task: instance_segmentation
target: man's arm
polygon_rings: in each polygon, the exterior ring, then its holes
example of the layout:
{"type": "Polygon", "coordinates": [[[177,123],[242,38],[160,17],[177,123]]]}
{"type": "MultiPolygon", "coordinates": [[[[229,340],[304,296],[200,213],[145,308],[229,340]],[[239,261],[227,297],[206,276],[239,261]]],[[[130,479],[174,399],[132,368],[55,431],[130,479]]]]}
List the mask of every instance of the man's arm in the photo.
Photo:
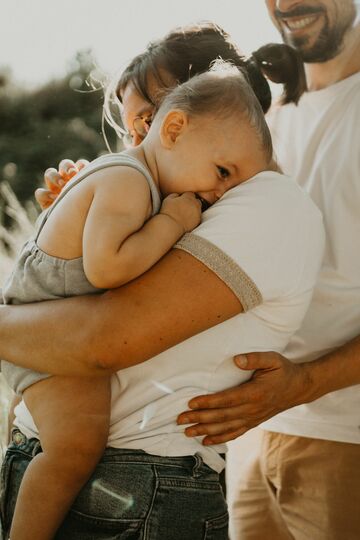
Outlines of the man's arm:
{"type": "Polygon", "coordinates": [[[202,443],[209,445],[223,443],[234,439],[277,414],[292,407],[313,401],[328,393],[360,383],[360,336],[315,361],[295,364],[276,353],[253,353],[236,357],[235,361],[241,369],[256,370],[251,380],[237,387],[215,394],[196,397],[190,401],[189,406],[192,410],[182,413],[177,420],[179,424],[196,424],[185,431],[188,436],[206,435],[202,443]]]}
{"type": "Polygon", "coordinates": [[[193,256],[181,250],[173,249],[154,267],[142,276],[120,288],[98,295],[70,298],[26,305],[0,307],[0,357],[16,364],[44,372],[66,375],[104,375],[144,361],[194,335],[230,318],[242,311],[241,303],[228,286],[215,274],[193,256]]]}

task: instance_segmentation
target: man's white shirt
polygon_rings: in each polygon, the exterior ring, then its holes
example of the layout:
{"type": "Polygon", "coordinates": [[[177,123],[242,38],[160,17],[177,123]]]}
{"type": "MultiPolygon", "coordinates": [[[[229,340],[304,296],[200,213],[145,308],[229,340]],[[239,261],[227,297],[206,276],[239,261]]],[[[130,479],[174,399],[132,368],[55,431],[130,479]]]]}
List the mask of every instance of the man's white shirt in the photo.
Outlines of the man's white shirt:
{"type": "MultiPolygon", "coordinates": [[[[360,334],[360,97],[360,72],[325,89],[304,94],[298,105],[288,105],[273,109],[268,119],[278,160],[285,174],[289,174],[308,192],[323,214],[326,233],[326,244],[324,260],[312,301],[301,328],[291,340],[284,355],[295,361],[313,360],[349,341],[360,334]]],[[[262,427],[269,430],[294,435],[354,443],[360,443],[360,386],[356,385],[345,389],[330,393],[311,403],[299,406],[284,412],[265,423],[262,427]]]]}
{"type": "MultiPolygon", "coordinates": [[[[210,393],[237,385],[251,377],[251,372],[241,371],[234,365],[233,356],[242,352],[274,350],[282,352],[292,335],[299,327],[309,305],[321,263],[324,244],[324,234],[321,214],[309,197],[292,179],[278,173],[268,171],[259,174],[226,193],[217,204],[204,213],[202,223],[196,230],[182,238],[176,247],[190,253],[217,274],[236,294],[244,308],[244,312],[170,349],[142,364],[122,370],[112,377],[112,398],[111,423],[108,445],[117,448],[141,449],[152,454],[164,456],[192,455],[198,452],[209,466],[220,472],[224,462],[217,454],[225,451],[225,446],[204,447],[200,438],[188,438],[184,436],[184,426],[176,426],[176,416],[187,408],[188,400],[200,394],[210,393]]],[[[16,423],[27,436],[36,436],[36,429],[23,403],[16,410],[16,423]]]]}

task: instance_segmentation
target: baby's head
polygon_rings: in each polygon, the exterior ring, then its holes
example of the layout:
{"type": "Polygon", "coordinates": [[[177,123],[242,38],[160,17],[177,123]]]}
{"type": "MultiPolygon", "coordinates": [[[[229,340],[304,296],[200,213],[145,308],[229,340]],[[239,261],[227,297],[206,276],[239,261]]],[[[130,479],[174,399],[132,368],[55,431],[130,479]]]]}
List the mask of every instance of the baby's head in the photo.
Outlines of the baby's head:
{"type": "Polygon", "coordinates": [[[160,188],[164,196],[172,192],[181,193],[188,191],[194,192],[211,204],[215,202],[228,190],[258,173],[271,167],[272,161],[272,146],[271,137],[260,105],[253,91],[243,75],[237,68],[218,60],[210,71],[196,76],[172,90],[163,100],[155,117],[149,133],[143,144],[145,150],[150,149],[154,152],[160,188]]]}

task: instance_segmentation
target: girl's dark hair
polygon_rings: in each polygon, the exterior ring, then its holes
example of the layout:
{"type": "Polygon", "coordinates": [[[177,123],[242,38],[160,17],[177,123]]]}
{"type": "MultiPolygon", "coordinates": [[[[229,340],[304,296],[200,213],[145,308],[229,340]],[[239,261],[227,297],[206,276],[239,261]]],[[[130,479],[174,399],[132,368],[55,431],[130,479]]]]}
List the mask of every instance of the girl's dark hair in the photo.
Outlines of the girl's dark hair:
{"type": "Polygon", "coordinates": [[[271,91],[266,77],[274,82],[284,84],[284,93],[282,97],[282,103],[297,102],[306,88],[304,68],[300,57],[297,51],[289,46],[281,44],[271,44],[263,46],[246,59],[240,52],[229,36],[222,28],[211,22],[205,22],[174,29],[162,39],[150,43],[146,51],[135,57],[123,73],[116,88],[116,94],[121,100],[121,93],[130,81],[133,84],[140,95],[147,101],[154,105],[162,98],[161,89],[167,90],[169,84],[164,82],[164,75],[170,75],[174,85],[183,83],[193,76],[207,71],[215,60],[220,58],[226,62],[230,62],[241,70],[250,84],[261,105],[265,114],[271,105],[271,91]],[[149,91],[149,79],[152,75],[160,88],[160,93],[152,96],[149,91]]]}
{"type": "Polygon", "coordinates": [[[306,90],[306,83],[305,72],[303,62],[297,50],[285,44],[272,43],[261,47],[251,55],[247,62],[247,73],[249,81],[260,102],[266,104],[269,109],[271,102],[271,92],[269,98],[268,95],[270,89],[264,75],[270,80],[275,83],[282,83],[284,86],[284,91],[280,102],[284,104],[293,102],[297,103],[302,95],[306,90]],[[260,79],[265,81],[266,84],[262,85],[260,79]]]}

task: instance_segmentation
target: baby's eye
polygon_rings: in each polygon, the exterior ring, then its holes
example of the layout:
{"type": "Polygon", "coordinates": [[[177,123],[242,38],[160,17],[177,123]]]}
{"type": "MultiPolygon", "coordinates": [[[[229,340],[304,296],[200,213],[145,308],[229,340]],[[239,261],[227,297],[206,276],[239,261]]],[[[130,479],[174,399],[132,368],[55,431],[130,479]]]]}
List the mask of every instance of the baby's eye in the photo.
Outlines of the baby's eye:
{"type": "Polygon", "coordinates": [[[225,168],[220,166],[217,166],[217,168],[220,174],[221,178],[225,179],[226,178],[230,175],[229,171],[225,168]]]}

